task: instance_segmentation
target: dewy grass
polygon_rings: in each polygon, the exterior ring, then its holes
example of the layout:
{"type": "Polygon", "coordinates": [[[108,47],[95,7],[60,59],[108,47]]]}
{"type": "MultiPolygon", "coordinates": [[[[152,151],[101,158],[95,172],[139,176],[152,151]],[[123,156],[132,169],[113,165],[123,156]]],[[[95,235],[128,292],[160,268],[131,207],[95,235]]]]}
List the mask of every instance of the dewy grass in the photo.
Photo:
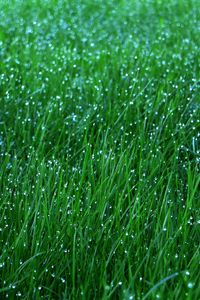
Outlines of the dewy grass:
{"type": "Polygon", "coordinates": [[[0,205],[0,299],[158,299],[200,299],[199,236],[200,215],[199,211],[200,111],[199,88],[200,72],[199,37],[200,19],[199,0],[159,1],[154,0],[140,1],[108,1],[20,0],[6,1],[0,0],[0,177],[1,200],[0,205]]]}

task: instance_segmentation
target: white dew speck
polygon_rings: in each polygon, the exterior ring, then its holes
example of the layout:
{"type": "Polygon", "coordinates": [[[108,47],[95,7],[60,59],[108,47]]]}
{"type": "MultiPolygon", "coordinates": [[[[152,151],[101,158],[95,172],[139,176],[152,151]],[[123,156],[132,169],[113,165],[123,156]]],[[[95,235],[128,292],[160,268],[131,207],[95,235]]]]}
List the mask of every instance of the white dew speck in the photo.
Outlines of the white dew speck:
{"type": "Polygon", "coordinates": [[[189,282],[188,284],[188,288],[191,289],[193,288],[194,284],[195,283],[189,282]]]}

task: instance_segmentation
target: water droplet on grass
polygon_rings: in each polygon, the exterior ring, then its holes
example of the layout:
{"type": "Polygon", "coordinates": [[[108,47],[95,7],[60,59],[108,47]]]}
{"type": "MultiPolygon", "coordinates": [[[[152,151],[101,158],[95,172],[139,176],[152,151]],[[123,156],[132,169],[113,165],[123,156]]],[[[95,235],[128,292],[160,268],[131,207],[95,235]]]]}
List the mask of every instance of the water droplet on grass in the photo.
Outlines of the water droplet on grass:
{"type": "Polygon", "coordinates": [[[189,282],[188,284],[188,288],[192,289],[194,285],[192,282],[189,282]]]}

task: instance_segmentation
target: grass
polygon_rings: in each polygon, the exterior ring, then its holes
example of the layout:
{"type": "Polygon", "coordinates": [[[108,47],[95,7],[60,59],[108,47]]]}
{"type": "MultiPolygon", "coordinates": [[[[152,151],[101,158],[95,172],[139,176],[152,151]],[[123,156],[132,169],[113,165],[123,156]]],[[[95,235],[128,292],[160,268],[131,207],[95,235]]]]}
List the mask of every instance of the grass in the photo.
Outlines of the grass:
{"type": "Polygon", "coordinates": [[[172,1],[100,0],[75,1],[54,0],[6,1],[0,0],[0,174],[1,178],[0,225],[0,299],[156,299],[200,299],[199,236],[200,212],[199,208],[200,114],[199,86],[200,72],[199,37],[200,19],[199,0],[172,1]]]}

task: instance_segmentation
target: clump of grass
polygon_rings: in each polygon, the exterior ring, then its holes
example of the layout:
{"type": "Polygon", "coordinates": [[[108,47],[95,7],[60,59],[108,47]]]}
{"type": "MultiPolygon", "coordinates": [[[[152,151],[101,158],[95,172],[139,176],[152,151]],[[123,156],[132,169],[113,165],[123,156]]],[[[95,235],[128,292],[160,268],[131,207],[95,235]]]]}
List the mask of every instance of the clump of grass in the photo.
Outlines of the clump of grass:
{"type": "Polygon", "coordinates": [[[200,156],[199,143],[200,116],[199,89],[199,4],[197,0],[177,1],[93,1],[39,1],[16,1],[0,1],[0,116],[1,193],[0,210],[0,299],[7,299],[165,299],[199,299],[200,291],[198,286],[200,277],[199,266],[199,163],[200,156]]]}

